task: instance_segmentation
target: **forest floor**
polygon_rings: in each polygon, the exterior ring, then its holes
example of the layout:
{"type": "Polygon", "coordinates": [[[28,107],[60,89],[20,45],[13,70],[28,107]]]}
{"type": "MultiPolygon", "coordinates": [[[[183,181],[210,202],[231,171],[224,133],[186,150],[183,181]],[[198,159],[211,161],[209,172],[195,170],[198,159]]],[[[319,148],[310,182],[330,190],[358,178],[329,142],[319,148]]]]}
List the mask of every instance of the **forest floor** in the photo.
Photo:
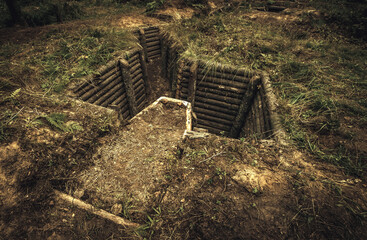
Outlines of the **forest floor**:
{"type": "MultiPolygon", "coordinates": [[[[256,11],[224,13],[170,23],[142,15],[142,10],[135,10],[122,15],[68,22],[58,25],[21,29],[3,29],[1,34],[0,141],[0,239],[299,239],[366,239],[367,198],[366,165],[366,87],[363,76],[366,72],[366,47],[341,38],[333,39],[324,35],[325,28],[308,27],[312,23],[301,21],[299,10],[279,14],[256,11]],[[134,46],[134,40],[124,28],[151,24],[165,26],[189,50],[183,54],[203,57],[211,55],[208,61],[223,61],[269,71],[278,96],[283,125],[289,136],[288,145],[281,145],[271,140],[259,140],[255,138],[233,139],[212,135],[202,139],[182,139],[183,129],[180,124],[183,120],[182,109],[160,105],[150,117],[135,120],[123,125],[112,111],[68,98],[65,88],[73,84],[125,50],[134,46]],[[140,224],[139,229],[128,229],[57,200],[52,189],[58,189],[105,210],[140,224]],[[240,35],[245,29],[248,36],[240,35]]],[[[307,16],[318,17],[313,10],[307,16]]]]}

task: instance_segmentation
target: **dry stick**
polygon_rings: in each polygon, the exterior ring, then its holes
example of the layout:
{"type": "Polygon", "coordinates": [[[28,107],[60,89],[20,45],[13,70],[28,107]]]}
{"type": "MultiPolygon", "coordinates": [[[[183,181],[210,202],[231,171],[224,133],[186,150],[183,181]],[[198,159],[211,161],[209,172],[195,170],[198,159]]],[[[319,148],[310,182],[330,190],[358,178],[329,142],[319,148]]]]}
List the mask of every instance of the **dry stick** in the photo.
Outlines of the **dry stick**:
{"type": "Polygon", "coordinates": [[[219,153],[218,153],[214,155],[199,162],[200,163],[207,161],[213,158],[225,153],[226,152],[221,152],[219,153]]]}
{"type": "Polygon", "coordinates": [[[147,45],[144,29],[140,29],[139,31],[139,35],[141,39],[140,42],[140,43],[143,48],[144,56],[146,56],[146,61],[149,62],[147,49],[147,45]]]}
{"type": "Polygon", "coordinates": [[[239,136],[241,127],[243,126],[246,115],[246,113],[248,113],[252,103],[256,89],[257,84],[258,84],[260,77],[258,76],[254,76],[250,81],[248,88],[246,92],[243,97],[242,102],[239,108],[238,113],[233,123],[232,127],[230,131],[230,136],[234,138],[236,138],[239,136]]]}
{"type": "Polygon", "coordinates": [[[119,60],[120,64],[120,70],[122,75],[123,81],[125,85],[128,101],[129,105],[130,113],[131,116],[135,116],[138,112],[136,103],[135,99],[135,95],[133,86],[131,76],[129,72],[129,65],[127,61],[123,59],[121,59],[119,60]]]}
{"type": "Polygon", "coordinates": [[[132,222],[128,220],[112,214],[106,211],[95,207],[82,201],[71,196],[56,190],[55,189],[56,200],[60,200],[68,203],[88,212],[103,218],[111,221],[119,225],[126,227],[132,227],[136,228],[140,227],[140,225],[136,223],[132,222]]]}

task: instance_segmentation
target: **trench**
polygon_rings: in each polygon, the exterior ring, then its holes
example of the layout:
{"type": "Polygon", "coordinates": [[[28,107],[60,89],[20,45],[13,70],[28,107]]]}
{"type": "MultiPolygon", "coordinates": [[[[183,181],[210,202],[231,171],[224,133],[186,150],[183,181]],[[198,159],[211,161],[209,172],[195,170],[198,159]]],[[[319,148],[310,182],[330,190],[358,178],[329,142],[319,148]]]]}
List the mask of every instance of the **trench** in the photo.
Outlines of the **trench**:
{"type": "Polygon", "coordinates": [[[231,65],[213,64],[208,65],[205,61],[181,57],[180,55],[184,50],[175,43],[168,33],[163,33],[159,27],[149,27],[136,30],[135,33],[140,44],[141,48],[128,51],[98,70],[96,75],[90,76],[78,87],[74,91],[76,97],[87,102],[116,110],[122,119],[129,120],[161,96],[167,96],[172,97],[190,102],[193,110],[193,123],[194,131],[204,129],[210,133],[233,138],[240,138],[254,136],[259,139],[274,138],[278,127],[271,87],[266,74],[248,70],[231,65]]]}

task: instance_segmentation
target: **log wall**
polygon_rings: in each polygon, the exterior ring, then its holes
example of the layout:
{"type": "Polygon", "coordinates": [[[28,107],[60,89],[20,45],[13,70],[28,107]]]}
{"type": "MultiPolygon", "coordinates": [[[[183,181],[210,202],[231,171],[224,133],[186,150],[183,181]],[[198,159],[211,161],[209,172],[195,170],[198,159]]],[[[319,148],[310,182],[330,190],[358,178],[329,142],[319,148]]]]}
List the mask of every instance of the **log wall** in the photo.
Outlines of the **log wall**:
{"type": "Polygon", "coordinates": [[[269,108],[269,100],[260,74],[236,66],[222,65],[217,63],[209,64],[203,61],[186,58],[179,60],[182,47],[178,47],[167,33],[162,34],[158,27],[149,27],[135,31],[141,44],[142,49],[134,49],[123,54],[117,61],[113,61],[103,68],[99,69],[97,75],[88,78],[86,82],[75,90],[76,95],[83,100],[91,103],[117,110],[121,113],[124,119],[129,119],[145,108],[147,104],[148,87],[146,62],[152,59],[161,58],[162,77],[169,79],[172,95],[177,98],[188,101],[192,104],[194,117],[194,126],[207,129],[213,133],[234,138],[251,136],[255,135],[259,138],[268,138],[273,136],[274,124],[272,120],[272,112],[269,108]]]}

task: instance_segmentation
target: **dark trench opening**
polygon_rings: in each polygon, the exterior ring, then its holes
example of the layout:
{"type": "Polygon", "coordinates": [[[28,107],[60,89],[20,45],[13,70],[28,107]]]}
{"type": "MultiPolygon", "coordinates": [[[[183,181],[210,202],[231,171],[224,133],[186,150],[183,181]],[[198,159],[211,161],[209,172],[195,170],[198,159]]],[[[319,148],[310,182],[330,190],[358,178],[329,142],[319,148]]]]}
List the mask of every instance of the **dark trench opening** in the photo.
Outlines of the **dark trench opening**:
{"type": "Polygon", "coordinates": [[[166,33],[162,34],[160,29],[156,27],[150,27],[136,31],[141,48],[128,51],[117,60],[113,61],[103,68],[99,70],[99,74],[93,76],[85,83],[75,90],[76,95],[82,100],[118,111],[123,119],[130,119],[147,106],[162,96],[172,97],[191,102],[193,109],[193,124],[194,130],[198,128],[205,129],[209,132],[222,136],[237,138],[253,136],[261,139],[273,137],[273,125],[262,75],[233,66],[217,64],[214,67],[200,60],[193,60],[180,57],[182,50],[178,48],[166,33]]]}

